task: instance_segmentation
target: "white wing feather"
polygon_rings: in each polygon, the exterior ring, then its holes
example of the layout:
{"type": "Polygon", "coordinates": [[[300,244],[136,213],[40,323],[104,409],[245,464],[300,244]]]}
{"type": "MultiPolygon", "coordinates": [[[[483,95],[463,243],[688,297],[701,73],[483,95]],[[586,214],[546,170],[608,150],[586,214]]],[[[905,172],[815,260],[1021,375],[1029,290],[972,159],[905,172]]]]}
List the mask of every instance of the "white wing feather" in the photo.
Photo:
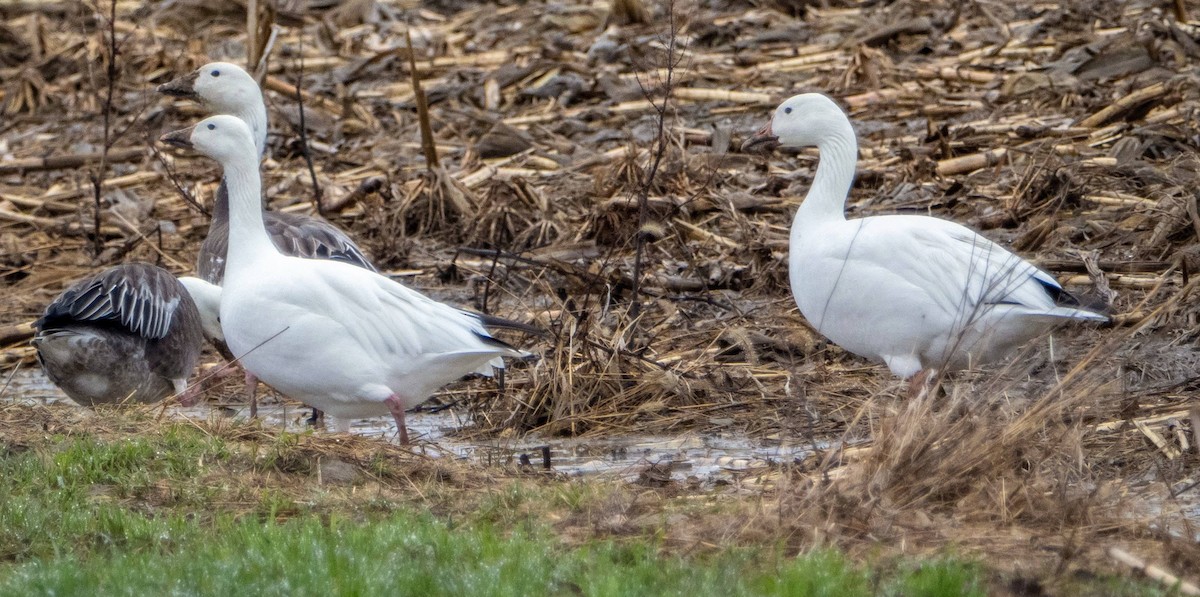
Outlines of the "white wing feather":
{"type": "Polygon", "coordinates": [[[1073,307],[1056,305],[1057,291],[1062,289],[1052,277],[1000,246],[958,224],[931,217],[915,216],[878,216],[823,225],[796,247],[791,259],[793,291],[803,314],[818,330],[851,352],[890,362],[895,359],[930,359],[953,346],[964,329],[986,325],[995,329],[974,331],[979,338],[1007,339],[1020,337],[1035,319],[1066,318],[1105,320],[1103,315],[1073,307]]]}

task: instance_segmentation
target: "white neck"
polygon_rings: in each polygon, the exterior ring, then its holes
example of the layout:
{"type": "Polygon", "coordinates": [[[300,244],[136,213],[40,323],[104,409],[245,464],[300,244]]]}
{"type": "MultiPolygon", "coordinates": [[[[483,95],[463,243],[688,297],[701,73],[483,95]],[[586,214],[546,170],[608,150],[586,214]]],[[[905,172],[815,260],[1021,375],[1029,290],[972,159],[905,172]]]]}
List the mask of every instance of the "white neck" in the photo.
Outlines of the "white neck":
{"type": "Polygon", "coordinates": [[[278,252],[265,230],[261,196],[261,180],[258,162],[248,159],[223,162],[224,176],[229,198],[229,233],[226,260],[226,281],[257,258],[278,252]]]}
{"type": "Polygon", "coordinates": [[[855,134],[848,120],[832,122],[826,134],[817,144],[820,156],[816,173],[811,187],[795,216],[791,230],[791,247],[797,247],[800,235],[817,226],[830,222],[845,221],[845,205],[855,172],[858,148],[855,134]]]}
{"type": "Polygon", "coordinates": [[[243,106],[241,110],[234,111],[231,115],[235,116],[244,121],[251,128],[260,162],[265,154],[268,125],[268,117],[265,103],[260,94],[257,102],[246,102],[253,105],[243,106]]]}
{"type": "MultiPolygon", "coordinates": [[[[250,127],[255,143],[259,162],[261,162],[265,154],[267,131],[267,113],[265,105],[260,96],[259,102],[247,102],[254,105],[243,106],[241,110],[233,110],[231,114],[244,122],[250,127]]],[[[224,193],[218,192],[215,199],[212,223],[218,225],[229,218],[228,197],[228,192],[224,193]]],[[[220,184],[228,189],[226,181],[223,177],[220,184]]],[[[255,183],[254,188],[259,189],[260,183],[255,183]]],[[[261,190],[257,193],[261,196],[261,190]]]]}

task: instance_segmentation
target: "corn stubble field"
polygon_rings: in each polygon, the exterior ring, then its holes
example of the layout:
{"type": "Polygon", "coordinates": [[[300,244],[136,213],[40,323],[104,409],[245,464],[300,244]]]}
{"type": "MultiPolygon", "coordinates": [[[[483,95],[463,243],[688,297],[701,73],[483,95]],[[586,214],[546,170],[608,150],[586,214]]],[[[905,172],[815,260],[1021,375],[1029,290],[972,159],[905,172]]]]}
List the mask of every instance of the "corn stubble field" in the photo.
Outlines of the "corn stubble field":
{"type": "MultiPolygon", "coordinates": [[[[504,391],[479,380],[452,386],[438,398],[474,415],[460,434],[488,437],[703,433],[785,441],[822,450],[756,470],[733,485],[699,488],[671,482],[608,485],[586,509],[524,503],[513,511],[541,519],[569,543],[652,534],[667,553],[702,552],[726,545],[780,546],[789,554],[829,545],[858,558],[939,553],[947,548],[985,563],[994,593],[1043,594],[1081,575],[1127,573],[1114,547],[1176,572],[1200,571],[1196,378],[1198,234],[1200,5],[1184,2],[707,2],[477,3],[448,0],[417,5],[365,0],[264,3],[250,37],[244,2],[21,2],[0,4],[0,360],[5,372],[35,366],[27,325],[69,283],[102,267],[129,260],[153,261],[181,275],[192,271],[218,174],[212,162],[154,148],[159,133],[198,121],[202,109],[156,95],[153,87],[210,61],[267,54],[265,87],[272,123],[264,181],[273,209],[321,212],[361,242],[381,269],[440,299],[545,327],[548,339],[514,337],[542,357],[510,369],[504,391]],[[1080,294],[1111,302],[1115,325],[1062,331],[999,367],[944,377],[941,391],[909,401],[904,382],[822,340],[797,313],[787,283],[787,228],[812,176],[816,153],[748,155],[738,149],[785,97],[803,91],[825,92],[847,108],[859,134],[860,160],[848,214],[928,213],[963,223],[1026,256],[1080,294]],[[434,143],[423,145],[417,106],[426,103],[434,143]]],[[[372,439],[301,433],[218,419],[186,424],[237,448],[253,465],[220,470],[294,501],[271,516],[282,519],[353,507],[352,489],[451,516],[518,481],[545,489],[582,482],[530,477],[514,468],[433,460],[372,439]],[[303,509],[326,459],[349,464],[356,473],[340,499],[303,509]]],[[[0,408],[0,444],[9,455],[52,448],[63,437],[129,442],[178,424],[151,411],[90,413],[68,405],[30,406],[5,391],[0,408]]],[[[120,497],[133,508],[178,508],[169,486],[120,497]]],[[[220,381],[205,392],[214,402],[241,393],[240,382],[220,381]]],[[[260,508],[264,498],[241,494],[228,503],[260,508]]]]}

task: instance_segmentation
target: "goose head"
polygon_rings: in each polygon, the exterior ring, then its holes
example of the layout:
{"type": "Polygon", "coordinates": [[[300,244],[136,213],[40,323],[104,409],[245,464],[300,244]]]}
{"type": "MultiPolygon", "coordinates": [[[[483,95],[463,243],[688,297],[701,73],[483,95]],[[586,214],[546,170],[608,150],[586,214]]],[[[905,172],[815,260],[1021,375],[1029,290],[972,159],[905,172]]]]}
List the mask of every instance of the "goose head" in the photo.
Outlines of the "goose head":
{"type": "Polygon", "coordinates": [[[742,146],[743,152],[760,148],[771,149],[778,147],[787,147],[796,148],[820,145],[837,128],[844,124],[848,126],[847,116],[835,102],[826,96],[815,93],[806,93],[791,97],[778,106],[771,120],[753,136],[745,141],[742,146]]]}
{"type": "Polygon", "coordinates": [[[258,161],[253,137],[249,127],[239,118],[227,114],[208,117],[191,127],[164,134],[160,139],[163,143],[195,151],[214,159],[224,165],[233,164],[251,164],[257,166],[258,161]]]}
{"type": "Polygon", "coordinates": [[[220,306],[221,288],[206,281],[198,278],[187,276],[178,277],[179,281],[187,291],[196,305],[201,318],[201,325],[206,337],[212,340],[224,341],[224,336],[220,324],[219,316],[220,306]]]}
{"type": "Polygon", "coordinates": [[[171,96],[191,99],[203,103],[215,112],[237,114],[245,112],[251,107],[263,102],[261,90],[256,81],[242,67],[226,62],[214,62],[205,65],[190,74],[161,85],[157,88],[158,92],[171,96]]]}

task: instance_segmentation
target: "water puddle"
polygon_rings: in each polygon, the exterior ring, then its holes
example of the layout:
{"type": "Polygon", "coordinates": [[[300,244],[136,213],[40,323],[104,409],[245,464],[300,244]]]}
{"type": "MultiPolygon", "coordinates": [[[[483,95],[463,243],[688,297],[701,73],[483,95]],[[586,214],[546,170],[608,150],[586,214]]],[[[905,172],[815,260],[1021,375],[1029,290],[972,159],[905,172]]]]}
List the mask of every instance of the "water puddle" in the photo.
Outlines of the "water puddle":
{"type": "MultiPolygon", "coordinates": [[[[686,433],[672,436],[630,435],[580,439],[572,438],[466,439],[452,435],[468,422],[450,409],[435,413],[423,412],[411,413],[406,417],[410,435],[431,456],[471,460],[488,466],[517,466],[534,471],[542,470],[571,477],[596,476],[661,485],[671,481],[698,487],[736,482],[766,470],[773,464],[801,459],[810,454],[811,445],[775,440],[752,440],[739,436],[686,433]]],[[[3,400],[31,404],[74,404],[44,376],[40,369],[33,367],[16,372],[2,396],[3,400]]],[[[293,404],[260,403],[258,413],[265,425],[300,431],[306,429],[310,409],[293,404]]],[[[173,406],[167,409],[168,415],[184,418],[205,419],[218,413],[233,417],[248,417],[248,410],[243,404],[225,405],[207,403],[192,407],[173,406]]],[[[355,420],[351,426],[351,433],[396,441],[396,428],[390,416],[355,420]]]]}
{"type": "Polygon", "coordinates": [[[1138,500],[1125,515],[1133,520],[1150,520],[1148,527],[1177,539],[1185,539],[1200,543],[1200,488],[1194,475],[1172,484],[1169,491],[1162,483],[1144,483],[1143,488],[1136,493],[1138,500]]]}
{"type": "MultiPolygon", "coordinates": [[[[436,413],[420,412],[407,415],[410,434],[421,449],[431,456],[473,461],[488,466],[514,466],[571,477],[620,479],[658,486],[674,481],[698,489],[734,484],[752,486],[758,483],[761,474],[776,470],[770,465],[802,459],[811,453],[811,445],[774,440],[751,440],[743,437],[688,433],[670,436],[630,435],[595,438],[464,439],[453,434],[468,422],[449,409],[436,413]]],[[[1153,491],[1138,491],[1140,505],[1130,515],[1152,519],[1151,526],[1180,539],[1189,537],[1200,542],[1200,531],[1195,523],[1200,519],[1200,487],[1189,487],[1191,478],[1173,489],[1180,495],[1174,497],[1153,491]]],[[[29,404],[73,403],[46,379],[39,368],[24,368],[11,378],[0,378],[0,389],[8,381],[0,400],[29,404]]],[[[263,403],[258,408],[265,425],[305,431],[310,409],[293,404],[263,403]]],[[[181,418],[204,419],[217,415],[248,417],[248,409],[242,404],[223,406],[211,403],[188,408],[170,407],[167,414],[181,418]]],[[[394,442],[398,433],[390,416],[353,421],[350,432],[394,442]]]]}

